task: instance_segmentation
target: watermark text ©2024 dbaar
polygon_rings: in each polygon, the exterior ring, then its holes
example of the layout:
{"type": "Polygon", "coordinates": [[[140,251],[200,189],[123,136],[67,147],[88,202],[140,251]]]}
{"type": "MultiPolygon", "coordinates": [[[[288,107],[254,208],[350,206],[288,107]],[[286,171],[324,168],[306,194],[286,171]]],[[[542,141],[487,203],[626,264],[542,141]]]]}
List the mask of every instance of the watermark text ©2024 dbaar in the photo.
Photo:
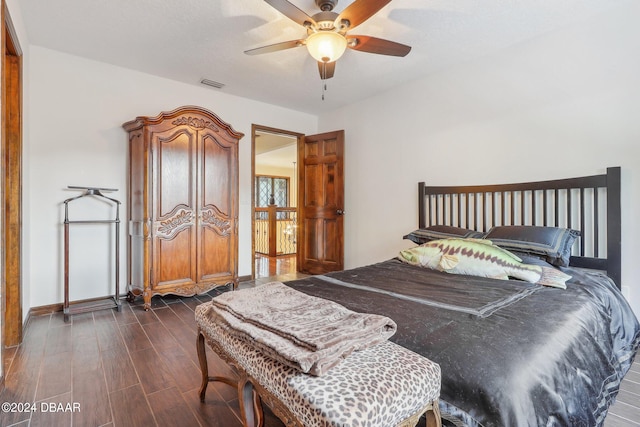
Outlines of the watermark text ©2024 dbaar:
{"type": "Polygon", "coordinates": [[[25,402],[3,402],[1,405],[1,412],[6,413],[21,412],[19,413],[30,412],[55,413],[66,412],[81,412],[81,406],[79,402],[67,402],[63,403],[49,402],[41,402],[37,403],[25,402]]]}

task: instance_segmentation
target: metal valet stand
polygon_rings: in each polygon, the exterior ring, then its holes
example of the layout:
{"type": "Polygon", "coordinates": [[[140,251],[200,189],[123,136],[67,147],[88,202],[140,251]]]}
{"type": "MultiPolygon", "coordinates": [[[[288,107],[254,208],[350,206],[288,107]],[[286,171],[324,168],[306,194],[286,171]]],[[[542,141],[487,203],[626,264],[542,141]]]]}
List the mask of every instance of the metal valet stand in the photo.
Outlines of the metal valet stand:
{"type": "Polygon", "coordinates": [[[110,308],[116,308],[119,313],[121,310],[121,304],[119,298],[119,227],[120,229],[119,209],[121,202],[115,199],[103,195],[102,191],[109,192],[118,191],[117,189],[75,186],[68,186],[69,189],[78,190],[85,190],[83,194],[64,201],[65,208],[64,231],[64,303],[63,307],[64,321],[68,323],[70,315],[80,313],[110,308]],[[70,304],[69,297],[69,229],[71,224],[115,224],[115,292],[112,296],[80,303],[70,304]],[[93,196],[105,199],[116,206],[116,212],[115,219],[95,220],[69,220],[69,203],[73,201],[88,196],[93,196]]]}

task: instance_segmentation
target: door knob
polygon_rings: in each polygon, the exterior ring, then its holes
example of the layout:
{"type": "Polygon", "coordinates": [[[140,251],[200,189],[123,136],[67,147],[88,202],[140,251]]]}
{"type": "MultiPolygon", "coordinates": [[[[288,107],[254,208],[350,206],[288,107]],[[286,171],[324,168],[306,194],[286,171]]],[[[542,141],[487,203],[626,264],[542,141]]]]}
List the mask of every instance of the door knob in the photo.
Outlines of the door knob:
{"type": "Polygon", "coordinates": [[[345,212],[341,209],[337,209],[336,212],[337,215],[344,215],[345,212]]]}

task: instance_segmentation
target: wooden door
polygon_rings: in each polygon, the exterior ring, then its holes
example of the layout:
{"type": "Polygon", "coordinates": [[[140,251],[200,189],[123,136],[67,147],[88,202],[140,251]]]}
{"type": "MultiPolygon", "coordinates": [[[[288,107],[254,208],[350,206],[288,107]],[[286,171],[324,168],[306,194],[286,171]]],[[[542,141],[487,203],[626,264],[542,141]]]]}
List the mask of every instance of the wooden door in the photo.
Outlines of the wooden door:
{"type": "Polygon", "coordinates": [[[231,138],[226,138],[218,132],[208,128],[203,128],[199,133],[200,144],[199,148],[198,199],[198,271],[197,276],[200,282],[211,281],[221,283],[235,281],[237,269],[236,261],[237,245],[237,236],[236,229],[237,225],[238,163],[238,146],[237,139],[231,138]]]}
{"type": "Polygon", "coordinates": [[[298,148],[299,162],[299,212],[300,218],[299,222],[301,241],[298,246],[298,263],[300,271],[311,274],[320,274],[344,269],[343,226],[344,202],[344,176],[343,172],[344,154],[344,130],[315,135],[306,136],[300,143],[304,146],[298,148]]]}
{"type": "Polygon", "coordinates": [[[152,255],[151,288],[156,289],[169,286],[188,286],[196,283],[196,196],[195,161],[197,142],[197,132],[188,126],[173,126],[166,130],[155,132],[151,138],[151,148],[153,152],[152,205],[152,255]]]}

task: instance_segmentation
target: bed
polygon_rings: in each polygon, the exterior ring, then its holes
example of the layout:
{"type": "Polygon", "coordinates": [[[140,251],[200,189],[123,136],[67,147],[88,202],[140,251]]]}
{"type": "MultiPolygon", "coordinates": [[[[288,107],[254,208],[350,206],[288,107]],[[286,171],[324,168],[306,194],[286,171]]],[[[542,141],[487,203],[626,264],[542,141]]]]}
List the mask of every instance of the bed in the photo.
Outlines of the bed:
{"type": "Polygon", "coordinates": [[[615,167],[601,175],[531,183],[482,186],[435,187],[418,184],[419,201],[418,228],[403,236],[417,243],[458,233],[477,238],[489,237],[515,251],[528,263],[552,266],[571,276],[566,290],[515,280],[501,280],[441,272],[405,263],[396,258],[363,267],[287,282],[288,286],[311,295],[333,300],[355,311],[381,314],[392,318],[399,326],[391,340],[438,363],[442,371],[440,406],[444,425],[491,426],[598,426],[603,424],[609,406],[615,399],[621,380],[632,364],[640,342],[640,325],[620,291],[621,281],[620,168],[615,167]],[[562,247],[560,257],[554,257],[536,252],[536,247],[520,246],[519,233],[530,237],[532,230],[570,233],[568,248],[562,247]]]}

